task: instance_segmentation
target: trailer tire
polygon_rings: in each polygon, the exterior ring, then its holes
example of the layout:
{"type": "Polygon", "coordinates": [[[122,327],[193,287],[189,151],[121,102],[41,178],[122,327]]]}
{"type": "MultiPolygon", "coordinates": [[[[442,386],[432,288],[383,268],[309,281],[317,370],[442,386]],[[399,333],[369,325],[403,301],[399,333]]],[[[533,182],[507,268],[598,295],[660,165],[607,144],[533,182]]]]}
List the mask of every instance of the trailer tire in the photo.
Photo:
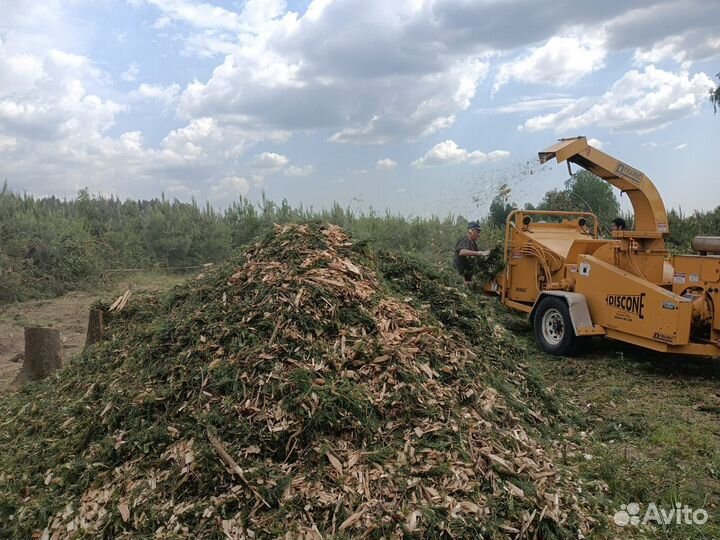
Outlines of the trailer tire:
{"type": "Polygon", "coordinates": [[[533,317],[534,332],[537,343],[544,352],[554,355],[563,356],[571,355],[577,350],[580,340],[575,334],[567,303],[562,298],[548,296],[542,299],[533,317]]]}

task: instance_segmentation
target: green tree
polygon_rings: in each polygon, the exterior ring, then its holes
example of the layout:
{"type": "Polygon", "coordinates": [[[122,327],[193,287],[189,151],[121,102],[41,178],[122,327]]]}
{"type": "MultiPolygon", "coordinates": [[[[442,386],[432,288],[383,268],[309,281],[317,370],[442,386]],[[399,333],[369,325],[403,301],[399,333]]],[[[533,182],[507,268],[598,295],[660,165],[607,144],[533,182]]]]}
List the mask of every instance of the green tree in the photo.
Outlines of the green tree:
{"type": "MultiPolygon", "coordinates": [[[[487,217],[482,221],[491,228],[504,230],[507,217],[512,212],[518,208],[516,204],[509,201],[512,189],[506,182],[499,186],[496,196],[492,200],[489,208],[487,217]]],[[[482,201],[478,195],[474,200],[479,203],[482,201]]]]}
{"type": "Polygon", "coordinates": [[[538,206],[539,210],[556,210],[593,212],[605,227],[609,222],[620,214],[620,204],[614,193],[611,185],[588,171],[581,171],[574,174],[565,183],[564,190],[552,190],[547,192],[538,206]]]}
{"type": "MultiPolygon", "coordinates": [[[[720,84],[713,90],[712,88],[709,92],[710,101],[711,101],[713,105],[714,113],[717,113],[718,108],[720,108],[720,84]]],[[[720,79],[720,73],[718,73],[716,78],[720,79]]]]}
{"type": "Polygon", "coordinates": [[[508,202],[502,194],[496,196],[492,201],[489,209],[488,222],[495,227],[504,228],[507,217],[511,212],[517,209],[516,205],[508,202]]]}
{"type": "Polygon", "coordinates": [[[577,173],[566,183],[566,187],[570,192],[573,199],[580,201],[586,210],[595,213],[603,224],[607,224],[620,214],[620,204],[614,193],[613,188],[610,184],[589,172],[585,171],[577,173]]]}

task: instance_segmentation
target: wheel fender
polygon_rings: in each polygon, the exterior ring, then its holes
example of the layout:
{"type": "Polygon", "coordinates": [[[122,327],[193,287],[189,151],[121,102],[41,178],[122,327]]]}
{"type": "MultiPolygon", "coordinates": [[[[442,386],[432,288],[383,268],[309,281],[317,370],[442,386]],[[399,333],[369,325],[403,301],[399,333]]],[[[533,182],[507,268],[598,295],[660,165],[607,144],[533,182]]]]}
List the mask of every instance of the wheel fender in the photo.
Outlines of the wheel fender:
{"type": "Polygon", "coordinates": [[[531,321],[533,321],[538,306],[545,297],[552,296],[563,298],[567,304],[575,335],[577,336],[581,335],[579,329],[593,329],[594,326],[591,319],[585,296],[583,294],[565,291],[544,291],[537,298],[529,316],[531,321]]]}

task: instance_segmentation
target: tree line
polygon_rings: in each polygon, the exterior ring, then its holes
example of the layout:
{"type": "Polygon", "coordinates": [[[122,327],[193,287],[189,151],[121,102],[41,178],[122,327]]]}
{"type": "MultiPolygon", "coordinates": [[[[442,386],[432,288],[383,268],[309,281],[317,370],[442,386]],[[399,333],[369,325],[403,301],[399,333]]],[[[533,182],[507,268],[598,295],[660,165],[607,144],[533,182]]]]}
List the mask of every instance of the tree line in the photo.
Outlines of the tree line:
{"type": "Polygon", "coordinates": [[[263,198],[257,205],[242,197],[220,212],[208,204],[186,203],[162,197],[150,200],[120,200],[115,197],[96,196],[83,189],[73,200],[54,197],[37,198],[31,195],[14,193],[5,185],[0,192],[0,303],[4,303],[57,295],[82,286],[92,286],[110,272],[138,269],[166,269],[176,271],[226,259],[275,224],[296,221],[320,220],[343,226],[358,240],[371,240],[378,246],[419,254],[428,259],[438,262],[448,258],[457,239],[464,231],[466,220],[463,216],[408,218],[390,213],[358,212],[338,204],[323,210],[290,206],[286,200],[279,203],[263,198]]]}
{"type": "MultiPolygon", "coordinates": [[[[619,202],[612,187],[606,182],[589,172],[581,171],[574,174],[566,181],[563,189],[556,189],[548,191],[537,205],[526,203],[523,208],[529,210],[544,210],[553,211],[558,210],[588,212],[594,213],[598,218],[601,233],[609,234],[609,225],[615,217],[623,217],[631,230],[633,226],[633,214],[623,213],[619,202]]],[[[668,210],[670,234],[666,239],[669,249],[676,253],[690,252],[692,239],[699,235],[720,235],[720,206],[710,211],[697,211],[687,214],[680,208],[668,210]]],[[[508,192],[503,192],[495,197],[492,201],[487,219],[492,226],[503,227],[508,214],[519,207],[508,201],[508,192]]]]}
{"type": "MultiPolygon", "coordinates": [[[[13,192],[5,185],[0,192],[0,303],[58,295],[83,286],[90,287],[113,271],[154,268],[181,271],[186,268],[224,260],[276,223],[306,220],[320,220],[340,225],[360,241],[370,240],[377,247],[416,254],[439,265],[448,265],[456,242],[464,233],[469,216],[455,215],[408,218],[388,212],[358,212],[338,204],[323,210],[290,206],[286,200],[278,203],[263,198],[257,205],[242,197],[222,212],[194,201],[187,203],[162,197],[150,200],[120,200],[115,197],[96,196],[83,189],[74,199],[40,198],[13,192]]],[[[620,205],[610,185],[585,170],[573,175],[562,189],[548,191],[537,205],[525,204],[526,209],[590,211],[596,214],[601,224],[606,225],[620,214],[620,205]]],[[[669,211],[670,230],[669,247],[676,252],[689,251],[692,238],[698,234],[720,235],[720,211],[719,207],[714,210],[686,215],[679,209],[669,211]]],[[[485,247],[503,238],[505,217],[518,206],[508,201],[509,190],[502,190],[491,204],[480,241],[485,247]]],[[[625,216],[631,225],[633,216],[625,216]]]]}

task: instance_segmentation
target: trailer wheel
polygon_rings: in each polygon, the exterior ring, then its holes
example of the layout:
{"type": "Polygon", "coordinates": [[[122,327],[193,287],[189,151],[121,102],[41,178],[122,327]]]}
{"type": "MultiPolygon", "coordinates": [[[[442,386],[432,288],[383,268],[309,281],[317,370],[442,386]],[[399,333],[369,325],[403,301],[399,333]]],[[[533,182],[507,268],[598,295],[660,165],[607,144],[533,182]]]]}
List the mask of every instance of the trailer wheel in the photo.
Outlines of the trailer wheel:
{"type": "Polygon", "coordinates": [[[533,322],[535,338],[542,350],[550,354],[562,356],[572,354],[576,349],[579,343],[579,339],[575,334],[570,316],[569,309],[565,301],[556,297],[548,296],[542,300],[535,313],[533,322]]]}

